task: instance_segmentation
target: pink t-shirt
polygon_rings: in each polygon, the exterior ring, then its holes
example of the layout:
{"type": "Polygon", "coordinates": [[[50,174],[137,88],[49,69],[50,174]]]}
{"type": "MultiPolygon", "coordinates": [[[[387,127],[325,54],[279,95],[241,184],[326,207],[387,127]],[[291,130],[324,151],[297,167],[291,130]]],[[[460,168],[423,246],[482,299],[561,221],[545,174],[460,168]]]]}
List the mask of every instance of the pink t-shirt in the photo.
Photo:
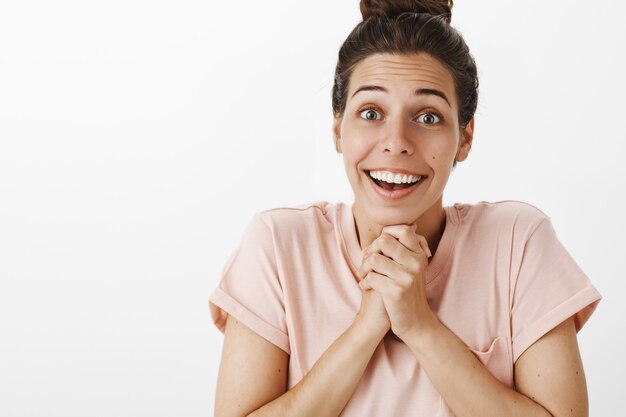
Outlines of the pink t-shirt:
{"type": "MultiPolygon", "coordinates": [[[[429,305],[443,323],[469,347],[494,376],[507,385],[513,387],[513,364],[526,349],[550,330],[574,314],[577,331],[584,325],[602,297],[559,241],[548,217],[535,207],[522,202],[503,201],[494,203],[460,204],[445,208],[447,222],[439,245],[426,270],[426,286],[429,305]]],[[[321,202],[297,207],[272,209],[255,215],[249,224],[239,245],[225,266],[220,284],[209,298],[210,311],[217,327],[223,331],[228,313],[260,335],[289,354],[288,387],[293,387],[310,370],[321,355],[352,323],[360,306],[361,294],[355,271],[363,260],[350,205],[321,202]]],[[[398,339],[388,335],[377,348],[364,374],[341,416],[453,416],[408,347],[398,339]]]]}

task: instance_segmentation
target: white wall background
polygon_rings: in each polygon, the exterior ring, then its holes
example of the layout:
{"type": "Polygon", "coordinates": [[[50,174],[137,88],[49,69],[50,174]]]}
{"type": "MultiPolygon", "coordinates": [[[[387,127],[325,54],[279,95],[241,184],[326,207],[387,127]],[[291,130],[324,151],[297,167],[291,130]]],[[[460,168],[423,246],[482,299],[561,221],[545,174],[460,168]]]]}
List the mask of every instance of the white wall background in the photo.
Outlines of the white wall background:
{"type": "MultiPolygon", "coordinates": [[[[360,18],[357,1],[132,1],[0,1],[0,415],[8,417],[35,416],[211,416],[222,337],[212,324],[206,301],[251,214],[264,208],[322,200],[352,202],[341,160],[332,148],[330,94],[338,47],[360,18]]],[[[550,215],[562,241],[605,298],[579,337],[589,387],[592,416],[614,416],[622,408],[625,340],[625,191],[626,31],[623,24],[624,2],[458,0],[452,23],[462,31],[479,65],[481,93],[472,155],[453,172],[444,202],[514,199],[531,202],[550,215]]]]}

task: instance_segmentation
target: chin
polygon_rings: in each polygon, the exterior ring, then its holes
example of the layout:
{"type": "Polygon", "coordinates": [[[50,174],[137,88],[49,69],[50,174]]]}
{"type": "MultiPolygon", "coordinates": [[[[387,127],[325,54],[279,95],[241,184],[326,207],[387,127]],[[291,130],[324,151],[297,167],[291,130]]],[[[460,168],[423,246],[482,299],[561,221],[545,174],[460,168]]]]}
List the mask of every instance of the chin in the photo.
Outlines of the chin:
{"type": "Polygon", "coordinates": [[[417,211],[399,207],[397,208],[384,207],[374,208],[368,207],[370,208],[365,208],[365,215],[373,222],[382,226],[401,225],[403,224],[408,225],[414,222],[418,219],[420,215],[417,211]]]}

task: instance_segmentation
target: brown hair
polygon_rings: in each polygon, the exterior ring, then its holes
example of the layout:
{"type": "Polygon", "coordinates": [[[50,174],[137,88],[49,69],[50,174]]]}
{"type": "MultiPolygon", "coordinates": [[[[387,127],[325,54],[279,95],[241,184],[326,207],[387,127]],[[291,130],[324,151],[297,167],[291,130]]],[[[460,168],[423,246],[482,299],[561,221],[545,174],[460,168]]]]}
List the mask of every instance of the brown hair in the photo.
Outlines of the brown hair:
{"type": "Polygon", "coordinates": [[[478,97],[478,81],[476,65],[467,45],[459,32],[450,25],[453,0],[361,0],[360,8],[363,19],[348,36],[339,50],[332,94],[332,106],[335,117],[341,117],[345,111],[347,94],[350,77],[357,64],[372,54],[381,53],[411,54],[426,53],[438,60],[449,70],[454,80],[457,99],[459,106],[458,115],[460,125],[463,129],[472,118],[476,110],[478,97]]]}

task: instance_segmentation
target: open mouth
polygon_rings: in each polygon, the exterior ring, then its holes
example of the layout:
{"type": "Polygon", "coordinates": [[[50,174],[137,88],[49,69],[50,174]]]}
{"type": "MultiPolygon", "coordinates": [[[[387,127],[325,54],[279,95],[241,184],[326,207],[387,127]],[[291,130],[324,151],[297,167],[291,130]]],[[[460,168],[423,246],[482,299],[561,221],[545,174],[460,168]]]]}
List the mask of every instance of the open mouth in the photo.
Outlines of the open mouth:
{"type": "Polygon", "coordinates": [[[371,180],[381,189],[388,192],[406,190],[415,186],[421,182],[427,176],[408,174],[393,173],[388,171],[366,171],[371,180]]]}

